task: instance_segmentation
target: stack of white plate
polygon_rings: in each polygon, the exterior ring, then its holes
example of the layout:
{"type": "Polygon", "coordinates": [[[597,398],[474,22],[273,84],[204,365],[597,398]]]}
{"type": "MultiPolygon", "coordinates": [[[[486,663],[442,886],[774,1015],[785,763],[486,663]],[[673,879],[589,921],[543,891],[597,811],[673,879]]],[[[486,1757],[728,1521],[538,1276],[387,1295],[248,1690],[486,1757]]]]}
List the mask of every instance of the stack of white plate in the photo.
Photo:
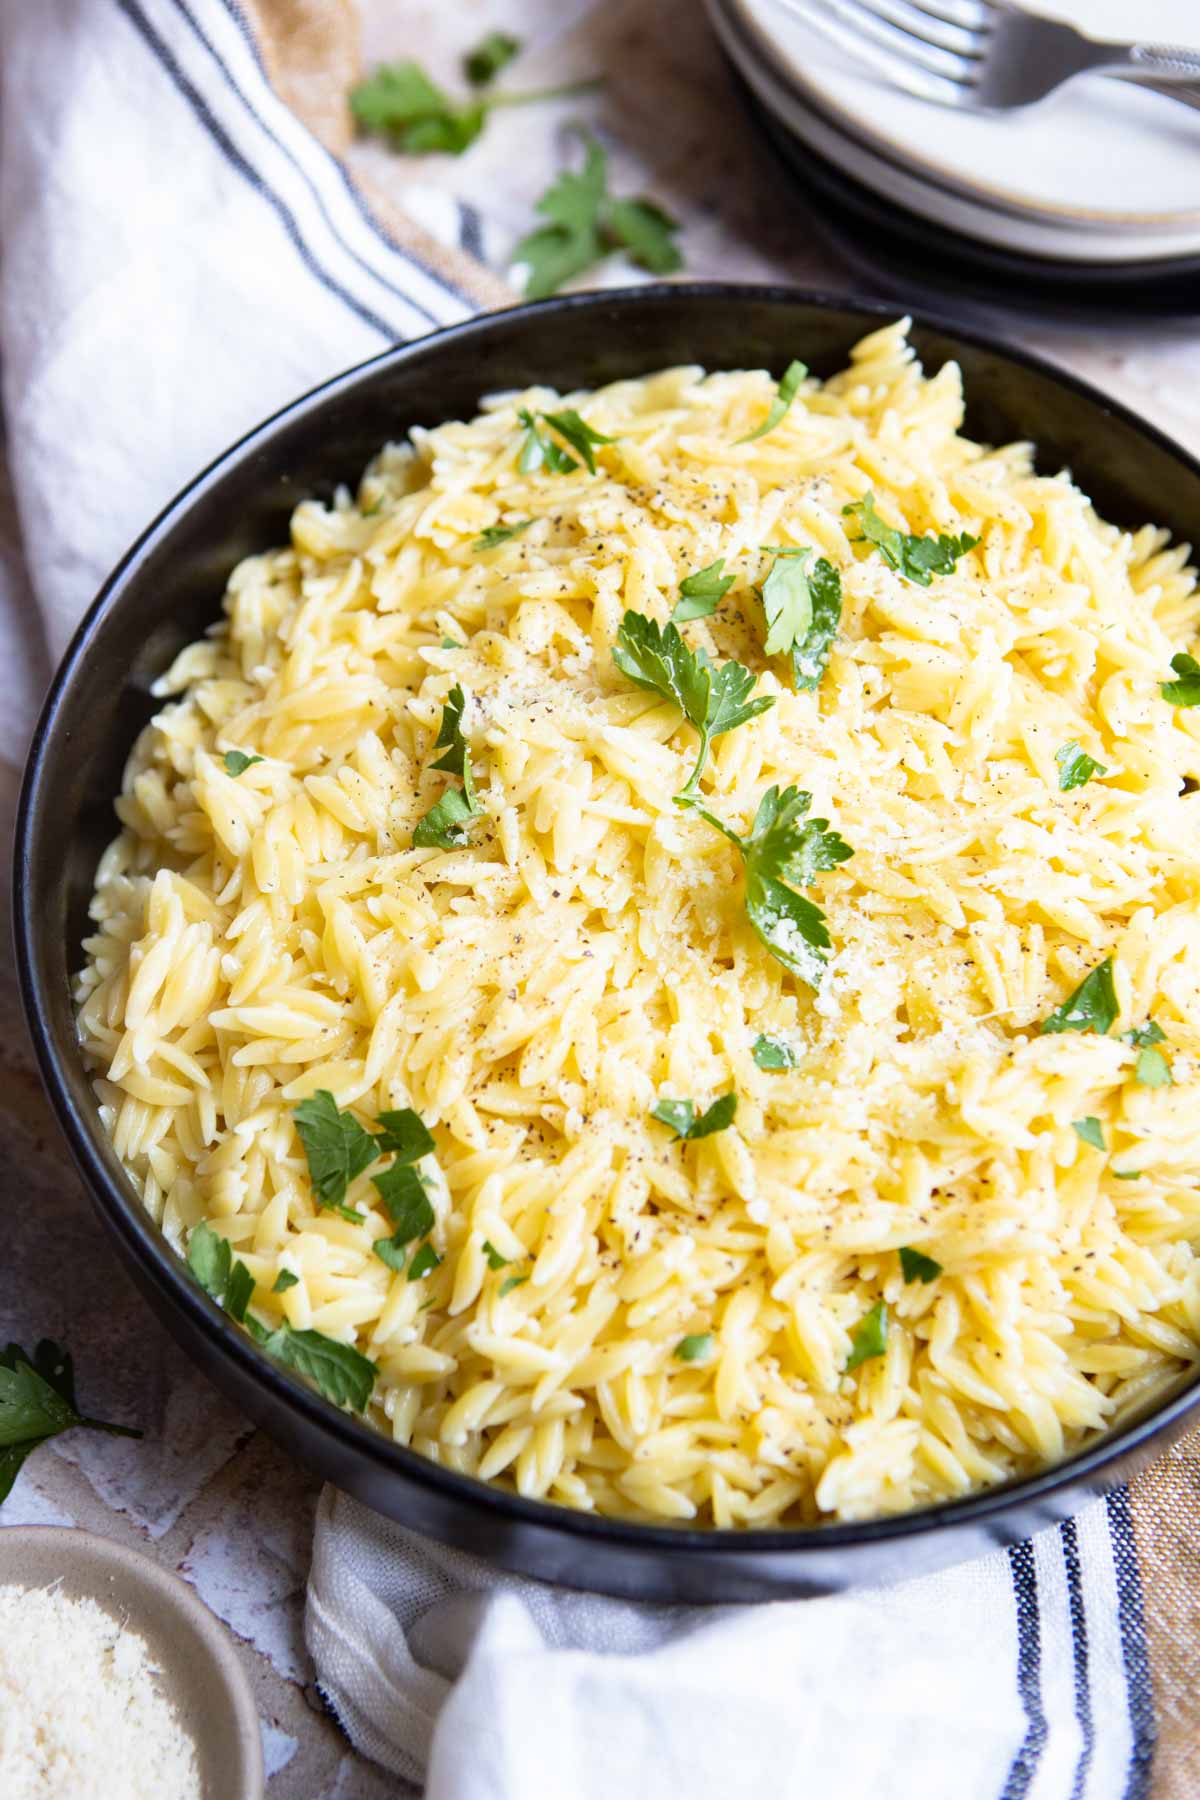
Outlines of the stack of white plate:
{"type": "MultiPolygon", "coordinates": [[[[1070,279],[1109,270],[1127,291],[1132,281],[1200,271],[1200,111],[1122,80],[1092,75],[1074,80],[1040,103],[1011,112],[986,114],[934,105],[903,92],[835,46],[786,0],[705,0],[718,36],[774,136],[885,205],[979,253],[1070,279]]],[[[1097,37],[1200,44],[1200,0],[1059,0],[1040,6],[1097,37]]]]}

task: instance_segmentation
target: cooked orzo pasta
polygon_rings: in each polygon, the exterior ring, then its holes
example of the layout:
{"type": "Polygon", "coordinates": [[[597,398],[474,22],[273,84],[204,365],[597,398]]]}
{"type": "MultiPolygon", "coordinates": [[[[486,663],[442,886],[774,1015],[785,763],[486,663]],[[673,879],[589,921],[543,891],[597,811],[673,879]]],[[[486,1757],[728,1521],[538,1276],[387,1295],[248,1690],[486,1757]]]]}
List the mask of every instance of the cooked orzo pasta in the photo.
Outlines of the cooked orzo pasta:
{"type": "Polygon", "coordinates": [[[118,807],[122,830],[99,868],[78,1017],[105,1122],[143,1202],[204,1283],[266,1346],[399,1441],[454,1469],[600,1513],[740,1527],[870,1516],[920,1506],[1037,1469],[1162,1395],[1194,1368],[1200,1336],[1200,797],[1200,679],[1184,660],[1198,611],[1185,549],[1102,522],[1068,475],[1035,475],[1028,445],[986,448],[964,439],[958,368],[924,377],[899,325],[870,335],[829,382],[680,368],[563,399],[536,389],[382,451],[354,495],[296,509],[289,546],[245,561],[232,573],[221,626],[182,653],[158,690],[168,702],[133,750],[118,807]]]}

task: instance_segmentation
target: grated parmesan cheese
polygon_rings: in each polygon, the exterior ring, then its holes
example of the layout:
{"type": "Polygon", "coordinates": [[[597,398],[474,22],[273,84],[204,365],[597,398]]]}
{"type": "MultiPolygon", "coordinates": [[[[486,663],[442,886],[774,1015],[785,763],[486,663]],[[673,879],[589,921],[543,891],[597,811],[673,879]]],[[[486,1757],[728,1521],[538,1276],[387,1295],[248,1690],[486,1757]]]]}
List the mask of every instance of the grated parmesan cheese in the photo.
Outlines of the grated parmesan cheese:
{"type": "Polygon", "coordinates": [[[70,1599],[56,1587],[37,1589],[0,1586],[0,1794],[7,1800],[201,1800],[202,1790],[195,1750],[174,1709],[155,1681],[157,1670],[144,1639],[88,1598],[70,1599]]]}

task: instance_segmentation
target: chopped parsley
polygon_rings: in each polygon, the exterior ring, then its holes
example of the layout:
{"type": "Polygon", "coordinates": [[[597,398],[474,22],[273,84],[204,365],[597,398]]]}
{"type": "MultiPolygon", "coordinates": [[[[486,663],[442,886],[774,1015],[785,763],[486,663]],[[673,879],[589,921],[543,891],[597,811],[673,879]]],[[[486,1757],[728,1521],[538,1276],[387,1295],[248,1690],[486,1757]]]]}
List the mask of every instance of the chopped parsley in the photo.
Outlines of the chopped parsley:
{"type": "Polygon", "coordinates": [[[734,584],[734,577],[723,575],[725,558],[718,558],[714,562],[686,577],[679,585],[679,596],[671,615],[672,622],[677,624],[711,616],[724,596],[734,584]]]}
{"type": "Polygon", "coordinates": [[[1200,664],[1190,655],[1180,653],[1172,656],[1171,667],[1178,679],[1160,684],[1160,690],[1163,698],[1177,707],[1189,708],[1200,704],[1200,664]]]}
{"type": "Polygon", "coordinates": [[[378,1366],[355,1349],[312,1329],[298,1330],[285,1322],[271,1329],[245,1310],[255,1284],[244,1264],[233,1258],[229,1243],[203,1221],[192,1230],[187,1257],[189,1269],[206,1292],[242,1322],[255,1342],[271,1357],[311,1379],[328,1399],[362,1413],[369,1403],[378,1366]]]}
{"type": "Polygon", "coordinates": [[[513,1275],[506,1278],[499,1288],[499,1297],[502,1298],[529,1280],[529,1275],[513,1275]]]}
{"type": "Polygon", "coordinates": [[[1072,1127],[1080,1140],[1092,1147],[1102,1151],[1106,1148],[1102,1124],[1096,1116],[1088,1116],[1072,1122],[1072,1127]]]}
{"type": "Polygon", "coordinates": [[[521,40],[503,31],[491,31],[463,57],[462,66],[465,77],[472,86],[481,87],[489,85],[496,77],[518,54],[522,47],[521,40]]]}
{"type": "Polygon", "coordinates": [[[701,817],[738,847],[745,867],[745,904],[750,923],[770,953],[814,989],[819,985],[831,943],[822,909],[793,889],[811,885],[818,874],[848,859],[854,852],[823,818],[802,821],[811,804],[811,794],[791,787],[781,791],[774,785],[761,798],[750,833],[743,839],[715,815],[696,805],[701,817]]]}
{"type": "Polygon", "coordinates": [[[1064,792],[1083,786],[1094,777],[1107,775],[1108,768],[1083,751],[1076,740],[1068,740],[1055,753],[1055,759],[1059,766],[1058,787],[1064,792]]]}
{"type": "Polygon", "coordinates": [[[505,1257],[493,1246],[489,1240],[484,1240],[483,1249],[489,1268],[494,1271],[506,1266],[510,1263],[511,1259],[505,1257]]]}
{"type": "Polygon", "coordinates": [[[462,789],[449,789],[415,826],[411,843],[415,847],[456,848],[462,841],[469,821],[479,814],[470,761],[470,747],[462,731],[462,720],[466,702],[462,686],[456,683],[444,704],[441,725],[433,748],[443,750],[443,754],[433,762],[432,768],[456,775],[462,782],[462,789]]]}
{"type": "Polygon", "coordinates": [[[413,1165],[396,1162],[378,1175],[372,1177],[372,1181],[395,1228],[390,1239],[393,1248],[401,1248],[415,1239],[423,1237],[432,1230],[435,1220],[434,1210],[428,1196],[425,1179],[413,1165]]]}
{"type": "Polygon", "coordinates": [[[673,1353],[676,1358],[685,1362],[705,1362],[710,1359],[714,1344],[713,1333],[699,1333],[686,1335],[677,1345],[673,1353]]]}
{"type": "Polygon", "coordinates": [[[410,1282],[421,1279],[439,1266],[442,1260],[441,1256],[435,1251],[431,1243],[427,1241],[416,1250],[408,1267],[407,1278],[410,1282]]]}
{"type": "Polygon", "coordinates": [[[599,144],[588,133],[579,133],[585,151],[582,170],[565,170],[536,202],[536,210],[548,220],[521,239],[513,251],[513,264],[525,268],[524,293],[527,299],[543,298],[557,291],[564,283],[596,266],[612,253],[623,249],[635,264],[654,273],[670,274],[683,265],[675,240],[679,224],[660,206],[645,197],[615,198],[607,189],[607,156],[599,144]]]}
{"type": "Polygon", "coordinates": [[[1109,956],[1088,975],[1062,1005],[1056,1009],[1040,1024],[1040,1034],[1053,1034],[1070,1032],[1107,1034],[1117,1017],[1119,1010],[1113,982],[1113,960],[1109,956]]]}
{"type": "Polygon", "coordinates": [[[271,1291],[275,1293],[281,1293],[286,1291],[298,1284],[299,1278],[292,1272],[283,1268],[278,1274],[271,1291]]]}
{"type": "Polygon", "coordinates": [[[748,698],[756,680],[752,672],[733,660],[715,665],[703,648],[692,652],[673,623],[661,628],[656,621],[636,612],[625,612],[612,655],[617,667],[634,683],[675,703],[700,735],[700,752],[687,784],[675,797],[677,804],[692,804],[712,740],[774,706],[773,697],[748,698]]]}
{"type": "Polygon", "coordinates": [[[796,1054],[789,1044],[761,1033],[755,1041],[752,1051],[753,1059],[759,1069],[766,1071],[783,1071],[793,1069],[797,1062],[796,1054]]]}
{"type": "Polygon", "coordinates": [[[696,1140],[725,1130],[732,1124],[737,1108],[737,1094],[731,1091],[713,1102],[705,1111],[698,1113],[695,1104],[690,1100],[662,1099],[651,1110],[651,1117],[666,1125],[682,1140],[696,1140]]]}
{"type": "Polygon", "coordinates": [[[563,411],[539,414],[543,421],[576,450],[591,474],[596,474],[594,448],[615,443],[617,438],[598,432],[587,423],[575,409],[568,409],[563,411]]]}
{"type": "Polygon", "coordinates": [[[443,650],[458,650],[464,648],[462,643],[448,636],[443,636],[440,642],[440,648],[443,650]]]}
{"type": "Polygon", "coordinates": [[[313,1194],[318,1207],[336,1211],[353,1222],[361,1222],[361,1215],[345,1205],[348,1186],[377,1158],[379,1151],[375,1138],[362,1127],[350,1112],[340,1110],[332,1093],[322,1088],[294,1108],[294,1116],[298,1133],[306,1155],[313,1194]]]}
{"type": "Polygon", "coordinates": [[[845,1373],[852,1372],[865,1362],[885,1355],[888,1326],[888,1316],[885,1301],[879,1300],[862,1319],[852,1335],[850,1354],[845,1365],[845,1373]]]}
{"type": "MultiPolygon", "coordinates": [[[[521,534],[533,524],[533,518],[527,518],[509,526],[497,525],[486,527],[474,541],[471,549],[476,552],[488,551],[521,534]]],[[[442,647],[462,647],[449,640],[445,640],[442,647]]]]}
{"type": "Polygon", "coordinates": [[[30,1355],[13,1341],[0,1351],[0,1505],[7,1497],[27,1456],[43,1443],[65,1431],[80,1428],[117,1436],[141,1438],[140,1430],[95,1419],[80,1413],[76,1401],[72,1360],[66,1349],[48,1339],[40,1341],[30,1355]]]}
{"type": "Polygon", "coordinates": [[[790,408],[800,387],[808,372],[806,366],[798,360],[792,360],[777,386],[776,395],[763,422],[754,430],[735,442],[742,444],[754,441],[770,433],[780,424],[790,408]]]}
{"type": "Polygon", "coordinates": [[[811,548],[769,548],[776,557],[760,591],[768,633],[764,646],[767,655],[790,653],[795,691],[814,691],[823,677],[842,614],[841,575],[825,558],[816,558],[811,548]]]}
{"type": "Polygon", "coordinates": [[[943,1265],[920,1251],[907,1246],[899,1249],[899,1257],[903,1279],[907,1283],[918,1281],[924,1284],[930,1283],[943,1273],[943,1265]]]}
{"type": "Polygon", "coordinates": [[[254,764],[261,763],[265,760],[261,755],[251,754],[236,749],[225,752],[223,759],[223,764],[225,772],[234,779],[238,777],[254,764]]]}
{"type": "Polygon", "coordinates": [[[1165,1034],[1160,1026],[1152,1019],[1145,1025],[1122,1034],[1124,1041],[1139,1050],[1135,1068],[1135,1079],[1138,1084],[1154,1088],[1173,1085],[1173,1078],[1170,1066],[1159,1046],[1165,1041],[1165,1034]]]}
{"type": "Polygon", "coordinates": [[[518,411],[518,421],[525,428],[518,455],[518,471],[524,474],[532,473],[543,467],[550,473],[567,473],[579,466],[578,462],[551,436],[541,430],[537,417],[524,407],[518,411]]]}
{"type": "Polygon", "coordinates": [[[926,587],[931,586],[932,575],[951,573],[957,560],[979,544],[980,539],[967,533],[955,536],[942,533],[928,536],[911,535],[887,525],[875,508],[873,492],[869,492],[860,500],[843,506],[843,515],[855,517],[860,525],[862,535],[857,541],[871,544],[889,567],[907,579],[926,587]]]}
{"type": "Polygon", "coordinates": [[[382,1128],[374,1140],[379,1154],[394,1154],[402,1162],[411,1163],[433,1153],[435,1149],[435,1140],[417,1113],[411,1108],[385,1111],[378,1115],[377,1124],[382,1128]]]}

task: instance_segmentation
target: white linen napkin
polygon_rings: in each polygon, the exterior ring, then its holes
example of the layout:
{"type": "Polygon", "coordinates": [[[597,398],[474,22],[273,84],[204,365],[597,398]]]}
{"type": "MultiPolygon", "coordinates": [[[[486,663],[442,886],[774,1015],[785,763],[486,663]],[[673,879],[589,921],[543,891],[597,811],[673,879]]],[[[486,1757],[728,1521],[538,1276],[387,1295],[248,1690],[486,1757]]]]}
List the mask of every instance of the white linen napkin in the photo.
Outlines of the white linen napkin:
{"type": "MultiPolygon", "coordinates": [[[[307,1637],[322,1685],[356,1746],[436,1800],[727,1800],[727,1796],[890,1795],[899,1800],[1111,1800],[1145,1793],[1154,1737],[1137,1562],[1124,1491],[1029,1545],[886,1591],[751,1609],[653,1608],[553,1590],[429,1543],[327,1488],[317,1516],[307,1637]]],[[[7,451],[25,555],[0,481],[0,652],[8,669],[0,754],[19,755],[44,672],[115,559],[182,481],[256,420],[342,366],[470,311],[469,292],[380,231],[335,162],[273,96],[236,0],[0,0],[0,352],[7,451]]]]}

